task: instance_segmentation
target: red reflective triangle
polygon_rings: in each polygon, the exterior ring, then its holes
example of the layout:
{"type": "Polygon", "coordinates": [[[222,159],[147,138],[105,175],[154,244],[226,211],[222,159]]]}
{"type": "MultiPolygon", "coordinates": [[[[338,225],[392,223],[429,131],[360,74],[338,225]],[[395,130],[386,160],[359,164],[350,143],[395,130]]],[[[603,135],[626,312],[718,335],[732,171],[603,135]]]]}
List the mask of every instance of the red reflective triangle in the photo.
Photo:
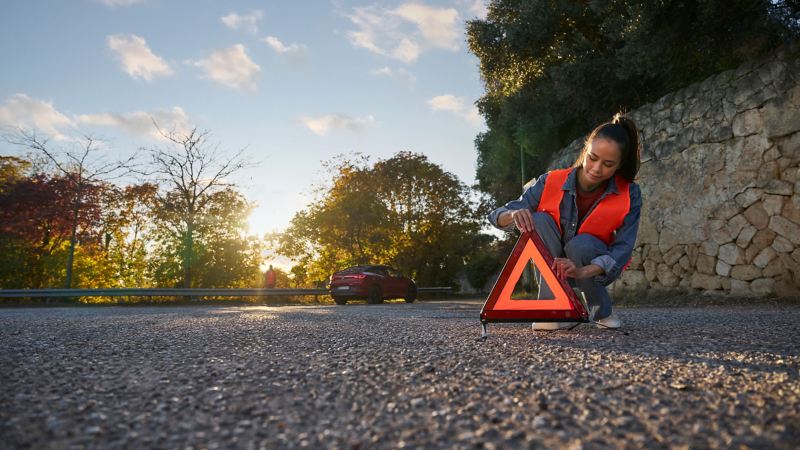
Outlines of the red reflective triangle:
{"type": "Polygon", "coordinates": [[[522,233],[482,309],[480,316],[483,322],[544,321],[567,321],[588,322],[588,312],[565,279],[558,278],[551,268],[553,259],[543,242],[537,233],[522,233]],[[554,295],[554,299],[541,300],[531,299],[512,299],[511,295],[529,260],[533,262],[554,295]]]}

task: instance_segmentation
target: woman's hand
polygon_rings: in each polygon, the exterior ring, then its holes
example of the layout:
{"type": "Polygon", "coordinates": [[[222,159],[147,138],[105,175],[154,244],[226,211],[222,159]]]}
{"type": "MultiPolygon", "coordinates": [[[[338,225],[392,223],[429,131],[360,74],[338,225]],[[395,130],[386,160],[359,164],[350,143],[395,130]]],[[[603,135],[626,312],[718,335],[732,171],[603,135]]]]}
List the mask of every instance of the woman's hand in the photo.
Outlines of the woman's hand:
{"type": "Polygon", "coordinates": [[[600,266],[592,264],[578,268],[576,266],[569,258],[555,258],[552,267],[553,270],[557,276],[563,279],[568,277],[578,279],[588,278],[603,274],[604,272],[600,266]]]}
{"type": "Polygon", "coordinates": [[[518,229],[523,232],[533,232],[534,230],[532,215],[529,209],[525,208],[524,209],[512,210],[510,213],[513,222],[518,229]]]}
{"type": "Polygon", "coordinates": [[[570,259],[566,258],[555,258],[552,267],[551,267],[555,273],[557,277],[562,279],[571,278],[577,278],[578,270],[575,265],[570,259]]]}

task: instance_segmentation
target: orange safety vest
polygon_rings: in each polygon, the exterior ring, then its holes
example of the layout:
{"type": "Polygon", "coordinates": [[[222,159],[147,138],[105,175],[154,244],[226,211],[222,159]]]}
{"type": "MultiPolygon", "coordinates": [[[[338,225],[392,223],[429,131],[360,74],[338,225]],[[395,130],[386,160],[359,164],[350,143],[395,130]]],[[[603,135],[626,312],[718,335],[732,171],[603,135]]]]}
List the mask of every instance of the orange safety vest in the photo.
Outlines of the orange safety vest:
{"type": "MultiPolygon", "coordinates": [[[[622,224],[630,209],[630,182],[617,174],[614,178],[619,193],[607,195],[599,201],[584,219],[577,233],[589,233],[609,245],[614,241],[614,233],[622,224]]],[[[562,187],[573,168],[569,168],[548,172],[542,196],[538,206],[537,211],[548,213],[554,220],[560,232],[560,207],[564,193],[562,187]]]]}

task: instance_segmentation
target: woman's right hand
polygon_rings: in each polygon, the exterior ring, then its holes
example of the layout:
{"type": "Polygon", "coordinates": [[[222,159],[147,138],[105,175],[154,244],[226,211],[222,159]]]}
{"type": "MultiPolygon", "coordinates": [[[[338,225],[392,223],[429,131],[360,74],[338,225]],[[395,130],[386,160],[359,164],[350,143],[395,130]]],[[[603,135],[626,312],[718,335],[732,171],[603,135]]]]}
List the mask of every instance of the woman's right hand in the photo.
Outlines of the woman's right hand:
{"type": "Polygon", "coordinates": [[[532,215],[529,209],[523,208],[524,209],[514,210],[510,211],[511,217],[515,225],[520,231],[525,232],[533,232],[534,230],[532,215]]]}

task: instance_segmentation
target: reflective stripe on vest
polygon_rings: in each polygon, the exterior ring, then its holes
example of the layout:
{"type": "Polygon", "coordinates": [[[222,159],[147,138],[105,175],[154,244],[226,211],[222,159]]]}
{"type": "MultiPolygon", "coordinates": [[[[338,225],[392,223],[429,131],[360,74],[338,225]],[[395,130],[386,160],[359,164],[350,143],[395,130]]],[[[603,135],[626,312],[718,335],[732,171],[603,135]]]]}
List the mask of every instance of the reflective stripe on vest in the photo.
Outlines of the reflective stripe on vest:
{"type": "MultiPolygon", "coordinates": [[[[630,209],[630,195],[629,191],[630,183],[622,177],[618,175],[614,177],[618,190],[617,194],[609,193],[599,201],[584,219],[577,233],[588,233],[598,238],[610,246],[613,241],[615,232],[622,224],[630,209]]],[[[543,192],[537,211],[548,213],[554,220],[560,232],[560,207],[564,192],[562,188],[570,173],[573,169],[569,168],[548,172],[543,192]]]]}

